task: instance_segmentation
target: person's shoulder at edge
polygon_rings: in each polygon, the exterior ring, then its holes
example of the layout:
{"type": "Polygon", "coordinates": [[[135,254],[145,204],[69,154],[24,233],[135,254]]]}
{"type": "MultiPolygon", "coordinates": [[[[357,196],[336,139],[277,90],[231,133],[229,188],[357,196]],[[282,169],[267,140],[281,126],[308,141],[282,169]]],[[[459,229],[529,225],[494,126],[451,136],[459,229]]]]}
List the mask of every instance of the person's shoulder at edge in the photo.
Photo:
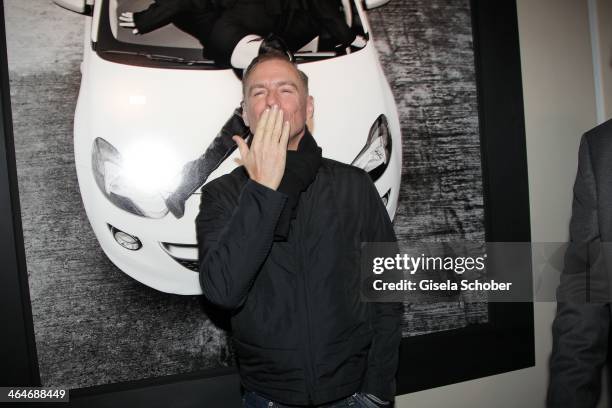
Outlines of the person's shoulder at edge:
{"type": "MultiPolygon", "coordinates": [[[[602,176],[601,171],[603,165],[606,169],[609,164],[609,159],[612,153],[612,119],[610,119],[589,130],[582,135],[581,142],[582,148],[586,149],[583,153],[588,153],[588,157],[591,163],[590,165],[597,176],[602,176]]],[[[580,160],[585,160],[582,156],[580,160]]]]}
{"type": "Polygon", "coordinates": [[[602,143],[612,143],[612,119],[610,119],[585,132],[584,136],[588,141],[590,145],[602,143]]]}

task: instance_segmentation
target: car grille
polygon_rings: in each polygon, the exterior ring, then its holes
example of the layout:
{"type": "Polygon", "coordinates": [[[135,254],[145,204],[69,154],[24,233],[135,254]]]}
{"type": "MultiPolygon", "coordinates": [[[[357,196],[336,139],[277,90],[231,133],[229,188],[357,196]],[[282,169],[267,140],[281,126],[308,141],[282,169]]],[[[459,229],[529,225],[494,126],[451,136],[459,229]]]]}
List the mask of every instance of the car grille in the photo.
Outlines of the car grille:
{"type": "Polygon", "coordinates": [[[197,272],[199,271],[198,249],[197,245],[184,244],[168,243],[161,242],[160,244],[163,250],[175,261],[184,267],[192,271],[197,272]]]}
{"type": "Polygon", "coordinates": [[[177,262],[186,268],[191,270],[195,272],[199,272],[199,263],[198,261],[184,260],[174,258],[176,262],[177,262]]]}

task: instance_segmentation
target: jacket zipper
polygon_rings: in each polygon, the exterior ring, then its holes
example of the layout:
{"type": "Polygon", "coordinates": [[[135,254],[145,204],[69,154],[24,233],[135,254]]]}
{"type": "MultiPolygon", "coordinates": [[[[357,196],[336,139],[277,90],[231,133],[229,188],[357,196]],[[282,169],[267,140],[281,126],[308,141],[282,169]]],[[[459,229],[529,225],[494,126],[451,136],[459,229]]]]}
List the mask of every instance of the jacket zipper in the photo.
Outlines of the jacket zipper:
{"type": "Polygon", "coordinates": [[[311,336],[312,330],[310,318],[310,312],[308,298],[307,276],[304,272],[303,257],[300,249],[298,249],[300,255],[298,264],[299,266],[299,273],[302,277],[306,318],[306,338],[307,360],[306,365],[307,371],[306,380],[307,392],[309,404],[313,404],[313,397],[312,392],[314,388],[314,362],[312,350],[312,340],[311,336]]]}

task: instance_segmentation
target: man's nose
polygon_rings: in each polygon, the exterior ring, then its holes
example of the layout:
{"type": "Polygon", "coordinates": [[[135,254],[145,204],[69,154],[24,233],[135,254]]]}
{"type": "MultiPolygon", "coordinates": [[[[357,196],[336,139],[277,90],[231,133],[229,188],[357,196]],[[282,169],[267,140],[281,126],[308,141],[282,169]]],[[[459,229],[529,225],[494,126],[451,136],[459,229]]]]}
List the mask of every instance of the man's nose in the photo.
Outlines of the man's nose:
{"type": "Polygon", "coordinates": [[[274,105],[280,106],[279,105],[276,91],[272,91],[267,94],[266,101],[267,106],[270,108],[274,105]]]}

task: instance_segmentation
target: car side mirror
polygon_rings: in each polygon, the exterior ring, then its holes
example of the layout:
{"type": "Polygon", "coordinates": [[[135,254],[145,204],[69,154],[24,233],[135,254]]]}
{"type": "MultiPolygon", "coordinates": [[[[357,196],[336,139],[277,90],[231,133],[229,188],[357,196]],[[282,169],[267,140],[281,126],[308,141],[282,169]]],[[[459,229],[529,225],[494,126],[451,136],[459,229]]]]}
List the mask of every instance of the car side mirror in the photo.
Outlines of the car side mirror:
{"type": "Polygon", "coordinates": [[[388,0],[364,0],[364,4],[366,9],[368,10],[376,8],[386,4],[390,1],[388,0]]]}
{"type": "Polygon", "coordinates": [[[87,0],[53,0],[53,2],[61,7],[81,14],[85,14],[88,10],[87,0]]]}

